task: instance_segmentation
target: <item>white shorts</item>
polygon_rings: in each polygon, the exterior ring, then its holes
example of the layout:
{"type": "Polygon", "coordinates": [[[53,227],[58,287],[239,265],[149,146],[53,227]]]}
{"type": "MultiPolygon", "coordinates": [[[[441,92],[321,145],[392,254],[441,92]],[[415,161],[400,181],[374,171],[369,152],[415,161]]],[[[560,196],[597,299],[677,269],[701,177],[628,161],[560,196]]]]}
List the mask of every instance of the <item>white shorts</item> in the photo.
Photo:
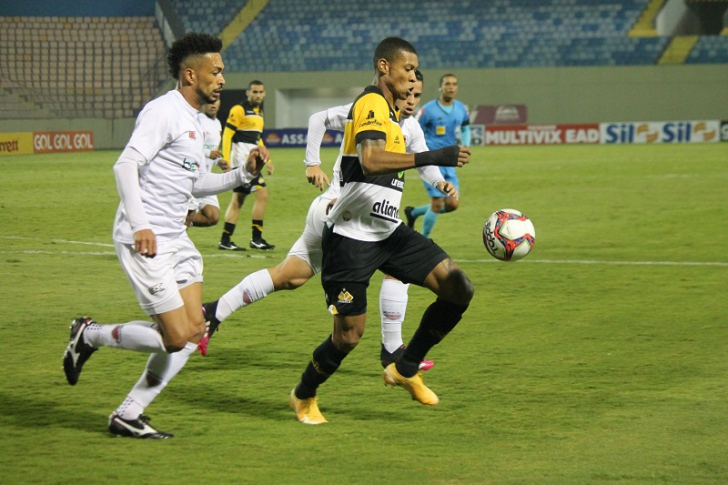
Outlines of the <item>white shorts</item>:
{"type": "Polygon", "coordinates": [[[320,194],[311,204],[307,215],[305,228],[302,234],[289,251],[288,255],[297,257],[303,260],[311,267],[315,275],[321,271],[322,257],[322,233],[326,216],[326,207],[332,199],[320,194]]]}
{"type": "Polygon", "coordinates": [[[179,290],[198,282],[202,282],[203,263],[201,255],[185,232],[180,238],[158,245],[157,254],[154,258],[147,258],[134,251],[134,245],[115,242],[115,247],[118,258],[131,284],[141,308],[149,315],[161,314],[185,306],[179,290]]]}
{"type": "Polygon", "coordinates": [[[231,149],[231,153],[229,162],[231,166],[231,168],[235,168],[246,163],[251,150],[259,146],[256,144],[243,143],[237,142],[239,143],[232,143],[231,149]]]}
{"type": "Polygon", "coordinates": [[[191,197],[188,202],[188,211],[201,212],[202,208],[208,205],[214,206],[219,209],[220,208],[218,199],[216,195],[212,195],[199,198],[191,197]]]}

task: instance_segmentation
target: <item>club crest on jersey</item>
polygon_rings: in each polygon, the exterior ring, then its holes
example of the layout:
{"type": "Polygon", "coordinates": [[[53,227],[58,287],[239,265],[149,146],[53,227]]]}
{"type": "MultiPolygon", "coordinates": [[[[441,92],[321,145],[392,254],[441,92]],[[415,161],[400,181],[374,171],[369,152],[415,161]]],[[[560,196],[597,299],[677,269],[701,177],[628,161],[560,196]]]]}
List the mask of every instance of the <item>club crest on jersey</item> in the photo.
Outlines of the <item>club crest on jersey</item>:
{"type": "Polygon", "coordinates": [[[366,118],[365,122],[363,122],[360,126],[362,127],[372,125],[379,126],[383,126],[383,123],[376,119],[375,114],[373,110],[370,110],[366,118]]]}
{"type": "Polygon", "coordinates": [[[192,139],[196,139],[196,132],[194,131],[189,131],[189,138],[192,139]]]}

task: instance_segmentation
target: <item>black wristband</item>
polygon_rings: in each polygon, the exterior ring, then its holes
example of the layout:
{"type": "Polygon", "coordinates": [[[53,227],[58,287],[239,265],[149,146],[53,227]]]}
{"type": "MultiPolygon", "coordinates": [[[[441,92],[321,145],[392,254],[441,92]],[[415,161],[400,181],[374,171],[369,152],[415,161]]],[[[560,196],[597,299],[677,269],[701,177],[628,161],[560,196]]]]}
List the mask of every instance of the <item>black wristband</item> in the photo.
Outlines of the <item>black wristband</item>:
{"type": "Polygon", "coordinates": [[[428,165],[445,166],[458,166],[459,147],[456,145],[446,147],[421,153],[416,153],[414,157],[416,167],[420,167],[428,165]]]}

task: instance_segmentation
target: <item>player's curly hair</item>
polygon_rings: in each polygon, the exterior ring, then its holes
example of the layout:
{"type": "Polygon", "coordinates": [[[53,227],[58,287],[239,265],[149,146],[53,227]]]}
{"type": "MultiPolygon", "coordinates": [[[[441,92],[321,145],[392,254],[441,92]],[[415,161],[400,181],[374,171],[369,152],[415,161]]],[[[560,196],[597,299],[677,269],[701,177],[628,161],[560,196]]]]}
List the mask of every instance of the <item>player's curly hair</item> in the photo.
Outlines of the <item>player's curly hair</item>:
{"type": "Polygon", "coordinates": [[[178,80],[181,68],[183,62],[190,57],[212,53],[219,53],[222,49],[222,41],[218,38],[203,33],[189,32],[182,37],[176,40],[172,45],[167,56],[169,71],[173,78],[178,80]]]}
{"type": "Polygon", "coordinates": [[[397,37],[388,37],[380,42],[375,50],[373,61],[374,69],[377,70],[377,66],[378,60],[383,58],[392,63],[397,59],[401,52],[408,52],[416,55],[417,53],[413,45],[404,39],[397,37]]]}

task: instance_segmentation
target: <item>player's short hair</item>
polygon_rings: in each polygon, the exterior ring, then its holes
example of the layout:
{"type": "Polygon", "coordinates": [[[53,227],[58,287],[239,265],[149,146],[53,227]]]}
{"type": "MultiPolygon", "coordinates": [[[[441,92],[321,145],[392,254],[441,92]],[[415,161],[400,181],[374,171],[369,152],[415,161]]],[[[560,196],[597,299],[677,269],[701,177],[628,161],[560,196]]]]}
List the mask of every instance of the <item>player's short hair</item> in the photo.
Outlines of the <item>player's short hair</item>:
{"type": "Polygon", "coordinates": [[[393,63],[402,52],[408,52],[416,55],[417,53],[413,45],[407,41],[398,37],[388,37],[380,42],[374,52],[373,63],[376,72],[378,60],[385,58],[388,62],[393,63]]]}
{"type": "Polygon", "coordinates": [[[169,71],[173,78],[178,80],[182,64],[189,58],[195,56],[201,56],[210,53],[219,53],[222,49],[222,41],[218,38],[203,33],[189,32],[182,37],[176,40],[172,45],[167,56],[169,71]]]}
{"type": "Polygon", "coordinates": [[[416,80],[422,82],[424,82],[424,77],[423,73],[420,70],[416,69],[415,72],[416,80]]]}
{"type": "Polygon", "coordinates": [[[457,76],[451,73],[447,73],[449,74],[444,74],[440,79],[439,86],[442,86],[442,84],[445,78],[448,77],[455,77],[457,80],[457,76]]]}
{"type": "Polygon", "coordinates": [[[247,90],[248,89],[249,90],[253,87],[251,86],[257,85],[264,86],[264,83],[261,81],[257,80],[253,80],[249,82],[247,90]]]}

